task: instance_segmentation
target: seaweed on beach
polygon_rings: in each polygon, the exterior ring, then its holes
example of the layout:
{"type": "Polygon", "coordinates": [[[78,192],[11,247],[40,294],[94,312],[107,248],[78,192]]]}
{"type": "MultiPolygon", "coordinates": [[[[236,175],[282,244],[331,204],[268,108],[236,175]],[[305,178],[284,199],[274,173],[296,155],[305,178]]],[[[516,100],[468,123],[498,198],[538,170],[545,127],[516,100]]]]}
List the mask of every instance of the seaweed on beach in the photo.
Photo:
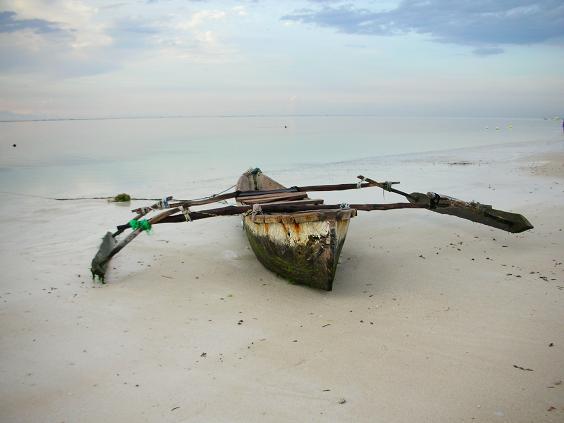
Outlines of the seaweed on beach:
{"type": "Polygon", "coordinates": [[[131,201],[131,197],[129,194],[125,193],[120,193],[113,197],[112,202],[129,202],[131,201]]]}

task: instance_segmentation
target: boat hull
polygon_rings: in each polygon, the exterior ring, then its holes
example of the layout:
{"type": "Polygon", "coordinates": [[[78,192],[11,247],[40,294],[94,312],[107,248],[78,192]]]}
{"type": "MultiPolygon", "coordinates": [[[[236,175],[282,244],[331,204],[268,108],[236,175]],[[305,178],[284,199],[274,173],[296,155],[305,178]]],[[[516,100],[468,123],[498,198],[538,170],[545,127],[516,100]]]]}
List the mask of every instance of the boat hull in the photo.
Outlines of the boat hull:
{"type": "Polygon", "coordinates": [[[332,210],[314,213],[255,216],[248,215],[243,217],[243,223],[251,248],[260,262],[268,269],[293,283],[304,285],[323,290],[331,291],[340,253],[346,238],[350,218],[356,214],[356,210],[332,210]]]}

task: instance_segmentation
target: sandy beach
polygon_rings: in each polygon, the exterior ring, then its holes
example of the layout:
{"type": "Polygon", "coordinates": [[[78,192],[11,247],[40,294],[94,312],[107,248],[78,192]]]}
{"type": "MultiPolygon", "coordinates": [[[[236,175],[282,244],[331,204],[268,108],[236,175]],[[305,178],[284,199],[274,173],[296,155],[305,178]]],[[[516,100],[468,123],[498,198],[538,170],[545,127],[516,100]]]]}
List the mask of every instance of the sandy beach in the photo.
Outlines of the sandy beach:
{"type": "MultiPolygon", "coordinates": [[[[564,422],[564,150],[561,142],[487,148],[465,149],[342,165],[341,170],[351,181],[359,172],[377,179],[398,178],[407,191],[430,190],[524,214],[536,228],[518,236],[452,217],[419,210],[360,213],[351,223],[332,292],[323,292],[287,283],[261,266],[250,249],[237,217],[204,220],[192,224],[156,226],[151,235],[142,235],[114,259],[106,286],[91,281],[88,266],[106,229],[129,220],[129,208],[98,201],[63,202],[3,194],[0,210],[2,276],[0,286],[0,422],[248,422],[253,421],[378,422],[564,422]]],[[[376,190],[346,193],[345,201],[402,201],[376,190]]],[[[318,165],[307,182],[300,174],[286,183],[318,183],[331,169],[318,165]]],[[[330,193],[325,198],[332,200],[345,195],[330,193]]]]}

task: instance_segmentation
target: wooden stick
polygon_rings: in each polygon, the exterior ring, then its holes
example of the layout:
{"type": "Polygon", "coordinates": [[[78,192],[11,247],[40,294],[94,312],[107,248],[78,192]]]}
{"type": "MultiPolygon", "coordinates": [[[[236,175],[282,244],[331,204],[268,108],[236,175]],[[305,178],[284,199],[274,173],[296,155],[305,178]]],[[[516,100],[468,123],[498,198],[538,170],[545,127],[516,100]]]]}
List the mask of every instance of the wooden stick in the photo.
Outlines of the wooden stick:
{"type": "MultiPolygon", "coordinates": [[[[132,231],[129,235],[117,244],[111,251],[101,262],[107,262],[142,232],[142,229],[137,229],[132,231]]],[[[148,220],[151,225],[159,223],[169,216],[180,211],[177,207],[172,209],[168,209],[148,220]]],[[[130,226],[128,222],[126,225],[122,225],[118,226],[118,232],[122,232],[130,226]]]]}
{"type": "MultiPolygon", "coordinates": [[[[269,195],[281,193],[303,192],[316,191],[335,191],[357,189],[373,187],[379,185],[369,182],[363,182],[359,184],[354,183],[348,184],[321,185],[305,186],[300,187],[296,186],[288,188],[282,189],[258,191],[237,191],[229,193],[217,195],[212,197],[200,200],[190,200],[174,202],[170,202],[170,207],[188,207],[208,204],[234,198],[241,198],[249,196],[256,196],[269,195]]],[[[133,209],[132,212],[139,213],[143,208],[133,209]]]]}
{"type": "MultiPolygon", "coordinates": [[[[339,204],[328,205],[320,204],[316,205],[283,203],[279,204],[274,204],[261,205],[260,211],[264,213],[290,213],[306,211],[339,210],[355,209],[365,211],[373,211],[378,210],[382,211],[407,208],[412,209],[425,208],[424,206],[408,203],[372,204],[351,204],[343,207],[339,204]]],[[[229,216],[243,214],[253,210],[252,206],[230,206],[200,211],[191,211],[189,214],[189,221],[221,216],[229,216]]],[[[163,219],[157,223],[173,223],[186,222],[187,219],[184,213],[174,215],[170,215],[163,219]]],[[[125,225],[120,225],[119,228],[125,225]]]]}
{"type": "Polygon", "coordinates": [[[307,192],[294,192],[292,193],[281,193],[269,195],[251,196],[242,198],[238,197],[239,202],[247,205],[267,203],[279,201],[288,201],[301,200],[307,198],[307,192]]]}
{"type": "MultiPolygon", "coordinates": [[[[494,209],[490,206],[477,203],[468,203],[447,197],[439,197],[440,201],[433,209],[426,201],[415,201],[411,203],[367,204],[351,204],[344,207],[337,204],[329,205],[317,204],[291,204],[293,202],[265,204],[260,207],[259,212],[268,213],[291,213],[304,211],[346,209],[353,209],[365,211],[402,209],[409,208],[424,208],[438,213],[451,215],[514,233],[522,232],[534,228],[523,215],[494,209]]],[[[242,214],[253,210],[252,206],[243,205],[239,206],[230,206],[200,211],[189,212],[187,217],[184,213],[176,215],[170,215],[160,221],[164,223],[172,223],[183,222],[187,220],[197,220],[212,217],[242,214]]],[[[419,193],[412,193],[413,197],[419,193]]]]}
{"type": "MultiPolygon", "coordinates": [[[[137,214],[133,219],[134,220],[138,220],[152,211],[152,209],[156,209],[160,203],[156,203],[151,206],[138,209],[137,214]]],[[[114,238],[119,235],[126,229],[128,229],[125,227],[123,228],[118,230],[112,234],[114,238]]]]}
{"type": "Polygon", "coordinates": [[[410,199],[411,195],[402,191],[392,188],[393,183],[394,184],[399,184],[399,182],[391,182],[381,183],[369,178],[367,178],[362,175],[358,175],[357,178],[367,182],[371,184],[371,186],[376,186],[381,188],[387,191],[401,195],[408,199],[410,199]]]}
{"type": "Polygon", "coordinates": [[[287,202],[276,201],[261,203],[261,206],[275,204],[287,204],[285,203],[292,204],[321,204],[325,203],[323,199],[317,199],[305,198],[307,199],[294,200],[287,202]]]}
{"type": "MultiPolygon", "coordinates": [[[[149,213],[149,211],[145,210],[140,212],[132,219],[134,220],[138,220],[142,217],[149,213]]],[[[114,238],[121,234],[126,228],[122,228],[124,229],[119,229],[111,235],[114,237],[114,238]]]]}

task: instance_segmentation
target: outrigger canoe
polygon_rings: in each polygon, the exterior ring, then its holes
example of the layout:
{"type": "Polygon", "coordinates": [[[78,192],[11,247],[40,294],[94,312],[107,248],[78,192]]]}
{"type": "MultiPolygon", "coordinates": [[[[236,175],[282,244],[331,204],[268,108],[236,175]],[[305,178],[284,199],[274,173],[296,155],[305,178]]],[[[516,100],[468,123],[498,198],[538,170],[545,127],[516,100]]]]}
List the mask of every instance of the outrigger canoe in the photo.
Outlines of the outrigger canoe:
{"type": "Polygon", "coordinates": [[[242,215],[244,227],[251,247],[260,262],[267,268],[292,282],[328,291],[332,289],[339,257],[345,241],[350,219],[356,216],[357,211],[381,211],[399,209],[426,209],[433,212],[455,216],[513,233],[519,233],[533,228],[532,224],[522,215],[497,209],[477,202],[468,202],[435,193],[403,192],[393,187],[397,182],[378,182],[360,175],[358,183],[285,187],[264,174],[257,168],[244,172],[237,182],[235,191],[219,193],[193,200],[175,200],[171,197],[166,197],[151,206],[141,207],[133,210],[136,215],[127,223],[118,226],[115,232],[107,232],[91,265],[92,276],[104,282],[109,262],[112,258],[143,231],[149,231],[154,224],[191,222],[212,217],[242,215]],[[310,198],[307,192],[352,190],[351,189],[378,187],[386,191],[405,197],[409,202],[377,204],[324,204],[323,200],[310,198]],[[191,207],[220,202],[234,198],[237,204],[202,210],[190,210],[191,207]],[[120,234],[130,229],[130,233],[120,239],[120,234]],[[157,211],[161,212],[147,219],[148,215],[157,211]]]}
{"type": "Polygon", "coordinates": [[[306,192],[286,192],[274,193],[267,196],[261,195],[253,196],[252,192],[283,190],[287,188],[264,174],[258,168],[246,172],[238,179],[236,190],[247,195],[235,198],[239,204],[253,206],[253,213],[243,215],[243,225],[251,247],[258,260],[268,269],[291,282],[316,288],[331,291],[339,258],[347,233],[350,219],[357,215],[356,210],[349,207],[286,213],[262,213],[262,205],[268,205],[285,203],[306,204],[322,204],[323,200],[311,200],[306,192]]]}

